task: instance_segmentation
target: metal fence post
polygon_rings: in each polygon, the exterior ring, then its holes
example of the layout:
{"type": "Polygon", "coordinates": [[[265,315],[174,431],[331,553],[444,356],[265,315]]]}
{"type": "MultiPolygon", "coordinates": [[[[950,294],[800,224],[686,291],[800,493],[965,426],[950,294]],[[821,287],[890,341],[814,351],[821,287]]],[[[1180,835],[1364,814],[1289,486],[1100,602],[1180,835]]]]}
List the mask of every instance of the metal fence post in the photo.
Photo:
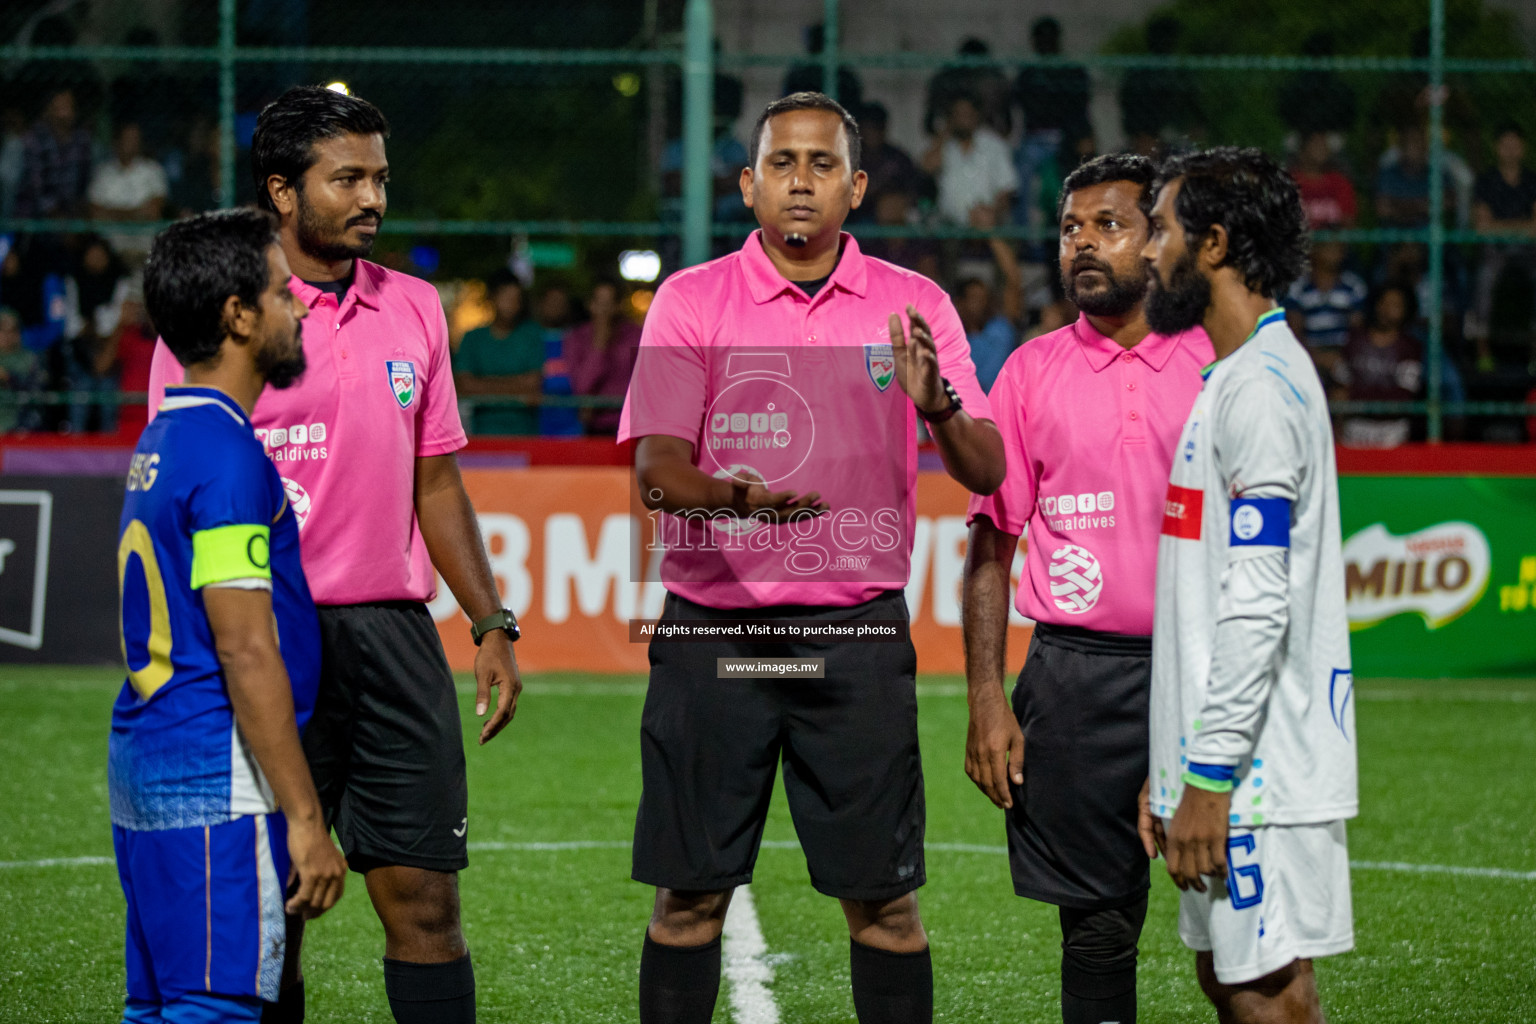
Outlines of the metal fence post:
{"type": "Polygon", "coordinates": [[[707,261],[711,248],[712,181],[711,154],[713,142],[713,19],[712,0],[688,0],[685,23],[685,52],[683,68],[684,118],[683,133],[683,264],[687,266],[707,261]]]}
{"type": "Polygon", "coordinates": [[[1427,435],[1430,443],[1442,440],[1443,424],[1442,406],[1444,249],[1445,243],[1443,217],[1444,150],[1443,125],[1445,43],[1445,0],[1430,0],[1430,22],[1429,191],[1429,307],[1427,311],[1428,331],[1426,356],[1428,416],[1427,435]]]}
{"type": "Polygon", "coordinates": [[[236,0],[219,0],[219,99],[220,205],[224,208],[236,206],[236,146],[235,142],[236,90],[236,0]]]}
{"type": "Polygon", "coordinates": [[[823,35],[823,49],[821,55],[823,92],[836,101],[840,101],[838,85],[839,51],[839,18],[840,4],[839,0],[824,0],[823,35]]]}

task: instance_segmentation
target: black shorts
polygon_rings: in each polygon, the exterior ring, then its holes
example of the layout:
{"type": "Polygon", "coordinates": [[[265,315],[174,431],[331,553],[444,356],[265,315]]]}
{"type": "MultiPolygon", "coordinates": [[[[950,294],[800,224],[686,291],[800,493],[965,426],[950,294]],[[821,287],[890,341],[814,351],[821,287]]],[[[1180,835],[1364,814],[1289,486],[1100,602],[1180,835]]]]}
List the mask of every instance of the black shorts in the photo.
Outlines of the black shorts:
{"type": "MultiPolygon", "coordinates": [[[[684,891],[722,891],[751,881],[780,759],[791,814],[816,890],[839,899],[886,900],[916,889],[926,881],[923,853],[925,810],[916,718],[915,650],[905,634],[900,640],[874,643],[839,641],[765,644],[746,641],[652,642],[650,680],[642,717],[641,740],[643,790],[636,821],[632,878],[643,883],[684,891]],[[824,679],[717,679],[717,657],[824,658],[824,679]]],[[[723,612],[668,594],[662,620],[812,618],[822,621],[907,620],[904,595],[896,590],[854,607],[781,606],[723,612]]]]}
{"type": "Polygon", "coordinates": [[[1016,894],[1060,906],[1087,909],[1109,908],[1138,900],[1149,887],[1149,863],[1136,829],[1138,795],[1148,773],[1148,710],[1151,668],[1151,639],[1042,624],[1037,626],[1011,701],[1025,739],[1024,784],[1011,787],[1015,806],[1006,814],[1011,873],[1016,894]]]}
{"type": "Polygon", "coordinates": [[[375,867],[399,865],[452,873],[467,867],[467,780],[460,715],[455,687],[436,628],[424,604],[400,601],[319,607],[322,648],[322,669],[315,711],[302,739],[323,810],[353,870],[365,872],[375,867]]]}

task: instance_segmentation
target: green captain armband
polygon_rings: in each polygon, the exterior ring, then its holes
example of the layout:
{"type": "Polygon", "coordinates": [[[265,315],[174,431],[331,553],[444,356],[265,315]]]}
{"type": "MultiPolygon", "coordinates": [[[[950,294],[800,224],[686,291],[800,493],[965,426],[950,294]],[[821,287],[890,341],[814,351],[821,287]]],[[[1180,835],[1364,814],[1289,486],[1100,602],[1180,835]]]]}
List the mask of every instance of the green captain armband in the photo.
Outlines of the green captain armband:
{"type": "Polygon", "coordinates": [[[267,524],[237,524],[194,532],[193,537],[193,556],[191,587],[195,590],[208,585],[236,579],[260,578],[270,580],[270,533],[267,524]]]}

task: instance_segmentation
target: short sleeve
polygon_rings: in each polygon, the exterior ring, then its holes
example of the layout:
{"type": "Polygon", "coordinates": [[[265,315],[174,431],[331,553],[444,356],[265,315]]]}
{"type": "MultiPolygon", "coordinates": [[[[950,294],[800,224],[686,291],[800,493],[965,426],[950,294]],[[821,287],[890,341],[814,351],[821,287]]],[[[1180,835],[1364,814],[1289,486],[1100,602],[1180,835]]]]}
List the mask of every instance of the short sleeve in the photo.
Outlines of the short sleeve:
{"type": "Polygon", "coordinates": [[[450,358],[451,353],[445,315],[440,302],[433,295],[425,320],[427,328],[428,362],[427,379],[422,404],[419,411],[416,456],[429,457],[447,454],[464,447],[467,439],[460,420],[450,358]]]}
{"type": "Polygon", "coordinates": [[[1278,368],[1265,367],[1263,376],[1243,381],[1224,395],[1217,412],[1214,434],[1220,479],[1232,501],[1232,558],[1260,555],[1288,545],[1290,520],[1301,491],[1303,468],[1311,462],[1305,433],[1306,397],[1278,368]]]}
{"type": "Polygon", "coordinates": [[[675,288],[662,284],[646,317],[636,362],[622,410],[617,438],[619,442],[655,434],[677,437],[698,445],[707,399],[706,355],[699,334],[699,321],[688,301],[675,288]]]}
{"type": "Polygon", "coordinates": [[[994,419],[986,394],[979,383],[971,356],[970,345],[957,312],[947,295],[935,287],[930,294],[938,300],[926,299],[919,309],[932,331],[942,376],[954,386],[964,409],[974,420],[994,419]]]}
{"type": "Polygon", "coordinates": [[[162,340],[157,339],[151,363],[147,404],[149,421],[154,419],[164,398],[167,386],[179,384],[184,380],[185,373],[184,369],[162,340]]]}
{"type": "Polygon", "coordinates": [[[283,510],[282,491],[272,466],[256,443],[242,438],[214,457],[210,452],[210,464],[219,468],[191,492],[188,501],[187,514],[192,537],[193,555],[190,585],[195,589],[236,579],[270,579],[270,527],[283,510]]]}
{"type": "Polygon", "coordinates": [[[1006,144],[1002,139],[998,137],[994,151],[994,174],[996,182],[996,192],[1015,192],[1019,190],[1020,184],[1018,174],[1006,144]]]}
{"type": "Polygon", "coordinates": [[[166,173],[160,164],[151,162],[148,166],[145,178],[147,199],[164,198],[168,195],[168,182],[166,173]]]}
{"type": "Polygon", "coordinates": [[[1000,488],[989,496],[971,494],[966,522],[971,523],[980,515],[986,515],[1000,531],[1017,536],[1024,534],[1035,505],[1037,481],[1025,441],[1027,411],[1023,386],[1023,355],[1018,351],[1005,364],[996,381],[989,399],[992,415],[1004,443],[1007,473],[1000,488]]]}

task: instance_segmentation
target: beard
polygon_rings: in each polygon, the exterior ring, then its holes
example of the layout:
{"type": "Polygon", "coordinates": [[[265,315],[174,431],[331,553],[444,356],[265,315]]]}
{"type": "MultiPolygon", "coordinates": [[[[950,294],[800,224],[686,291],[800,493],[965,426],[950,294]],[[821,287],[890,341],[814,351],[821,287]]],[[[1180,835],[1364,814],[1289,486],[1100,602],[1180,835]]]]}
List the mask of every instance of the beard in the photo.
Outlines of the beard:
{"type": "Polygon", "coordinates": [[[1089,315],[1112,317],[1126,315],[1144,300],[1149,283],[1145,274],[1130,278],[1120,278],[1107,263],[1089,259],[1075,261],[1062,275],[1064,293],[1080,311],[1089,315]],[[1082,291],[1077,286],[1075,270],[1091,268],[1102,272],[1106,282],[1104,288],[1094,291],[1082,291]]]}
{"type": "Polygon", "coordinates": [[[297,195],[298,217],[296,225],[296,238],[301,249],[308,255],[318,260],[332,262],[348,259],[365,258],[371,254],[374,238],[355,244],[349,244],[344,240],[346,231],[355,225],[367,223],[380,224],[381,217],[362,215],[347,220],[338,232],[331,223],[327,223],[305,199],[301,190],[297,195]]]}
{"type": "Polygon", "coordinates": [[[296,349],[289,354],[285,354],[270,346],[263,349],[258,355],[255,361],[255,367],[269,386],[278,390],[284,390],[296,383],[303,375],[307,368],[307,360],[302,347],[302,333],[296,329],[295,339],[298,343],[296,349]]]}
{"type": "Polygon", "coordinates": [[[1191,329],[1202,321],[1211,300],[1211,283],[1198,272],[1193,253],[1186,251],[1173,268],[1170,282],[1166,287],[1157,279],[1155,271],[1149,270],[1150,285],[1147,294],[1144,310],[1145,319],[1153,331],[1166,336],[1191,329]]]}

